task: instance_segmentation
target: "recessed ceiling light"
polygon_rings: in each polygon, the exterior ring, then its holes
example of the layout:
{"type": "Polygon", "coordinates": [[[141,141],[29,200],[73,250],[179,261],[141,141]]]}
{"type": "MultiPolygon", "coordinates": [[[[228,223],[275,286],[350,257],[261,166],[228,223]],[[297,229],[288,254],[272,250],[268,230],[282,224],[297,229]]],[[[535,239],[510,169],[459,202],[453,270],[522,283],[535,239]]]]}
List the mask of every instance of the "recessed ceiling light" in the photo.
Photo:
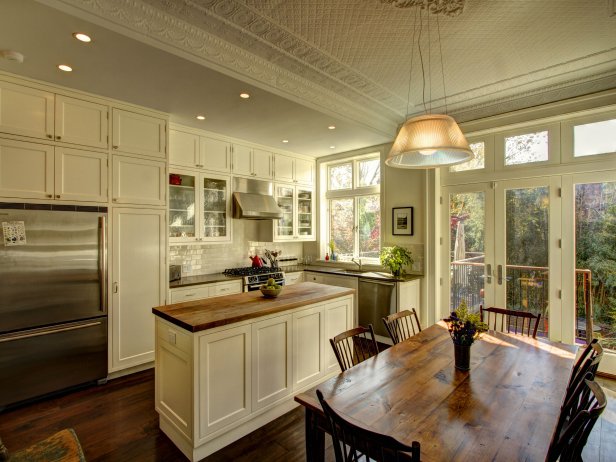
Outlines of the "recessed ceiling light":
{"type": "Polygon", "coordinates": [[[72,34],[74,38],[75,38],[80,41],[86,43],[88,43],[92,41],[91,37],[86,34],[77,32],[72,34]]]}
{"type": "Polygon", "coordinates": [[[329,130],[333,130],[337,127],[335,125],[331,125],[329,126],[328,127],[329,130]]]}
{"type": "Polygon", "coordinates": [[[201,115],[198,115],[195,117],[199,120],[205,120],[205,116],[201,115]]]}
{"type": "Polygon", "coordinates": [[[58,64],[58,68],[63,71],[67,72],[71,72],[73,70],[70,66],[63,64],[59,65],[58,64]]]}
{"type": "Polygon", "coordinates": [[[333,145],[329,147],[331,148],[329,149],[335,149],[335,146],[333,145]]]}
{"type": "Polygon", "coordinates": [[[285,139],[284,140],[283,138],[282,143],[289,143],[289,140],[285,139]]]}
{"type": "Polygon", "coordinates": [[[24,59],[24,55],[19,52],[12,50],[0,50],[0,58],[3,58],[7,60],[16,62],[21,63],[23,63],[24,59]]]}
{"type": "Polygon", "coordinates": [[[242,93],[240,93],[240,97],[244,99],[246,99],[250,98],[250,95],[248,93],[244,92],[242,93]]]}

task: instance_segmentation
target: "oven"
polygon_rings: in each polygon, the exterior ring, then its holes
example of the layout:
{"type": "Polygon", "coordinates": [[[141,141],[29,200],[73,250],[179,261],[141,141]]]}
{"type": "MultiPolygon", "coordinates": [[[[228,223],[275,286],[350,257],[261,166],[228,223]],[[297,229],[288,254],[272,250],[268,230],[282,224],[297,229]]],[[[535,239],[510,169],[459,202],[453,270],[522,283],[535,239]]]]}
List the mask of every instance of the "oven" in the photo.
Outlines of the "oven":
{"type": "Polygon", "coordinates": [[[276,267],[244,267],[242,268],[236,268],[226,269],[224,272],[225,275],[237,277],[238,276],[242,276],[243,286],[243,291],[246,292],[258,290],[260,286],[265,285],[270,278],[275,280],[276,284],[281,285],[285,285],[285,273],[276,267]]]}

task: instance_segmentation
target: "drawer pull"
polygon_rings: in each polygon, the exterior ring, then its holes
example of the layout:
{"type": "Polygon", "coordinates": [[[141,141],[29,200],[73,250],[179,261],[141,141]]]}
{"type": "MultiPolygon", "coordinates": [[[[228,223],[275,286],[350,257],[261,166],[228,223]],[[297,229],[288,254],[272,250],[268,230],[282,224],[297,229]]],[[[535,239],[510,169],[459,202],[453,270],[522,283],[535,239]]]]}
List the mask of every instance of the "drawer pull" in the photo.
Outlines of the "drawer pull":
{"type": "Polygon", "coordinates": [[[186,297],[191,297],[196,295],[196,293],[189,293],[184,295],[186,297]]]}

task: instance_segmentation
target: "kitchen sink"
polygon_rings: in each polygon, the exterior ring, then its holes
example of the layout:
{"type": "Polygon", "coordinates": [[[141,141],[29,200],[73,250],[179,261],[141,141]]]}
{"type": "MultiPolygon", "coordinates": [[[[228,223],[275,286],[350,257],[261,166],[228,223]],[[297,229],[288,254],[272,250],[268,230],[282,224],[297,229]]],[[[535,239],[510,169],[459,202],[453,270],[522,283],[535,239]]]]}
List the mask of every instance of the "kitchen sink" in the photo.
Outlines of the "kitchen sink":
{"type": "Polygon", "coordinates": [[[338,271],[335,272],[338,273],[355,274],[362,274],[366,272],[362,270],[348,269],[342,269],[338,271]]]}

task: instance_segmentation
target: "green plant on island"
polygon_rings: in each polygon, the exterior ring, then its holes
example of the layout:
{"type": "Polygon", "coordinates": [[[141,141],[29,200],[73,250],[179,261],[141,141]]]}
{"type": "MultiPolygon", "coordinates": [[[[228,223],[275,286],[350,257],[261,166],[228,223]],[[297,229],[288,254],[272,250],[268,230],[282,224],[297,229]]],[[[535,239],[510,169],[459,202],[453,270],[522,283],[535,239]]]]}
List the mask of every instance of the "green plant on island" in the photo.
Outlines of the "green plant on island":
{"type": "Polygon", "coordinates": [[[480,313],[471,313],[468,308],[465,301],[463,299],[457,309],[451,313],[450,318],[445,319],[451,337],[454,343],[460,345],[469,346],[473,344],[475,340],[479,338],[480,334],[488,330],[487,324],[481,321],[480,313]]]}
{"type": "Polygon", "coordinates": [[[380,264],[387,267],[394,276],[399,276],[402,274],[404,266],[411,265],[413,264],[414,260],[411,252],[404,248],[399,246],[394,246],[390,247],[383,247],[380,252],[380,264]]]}

